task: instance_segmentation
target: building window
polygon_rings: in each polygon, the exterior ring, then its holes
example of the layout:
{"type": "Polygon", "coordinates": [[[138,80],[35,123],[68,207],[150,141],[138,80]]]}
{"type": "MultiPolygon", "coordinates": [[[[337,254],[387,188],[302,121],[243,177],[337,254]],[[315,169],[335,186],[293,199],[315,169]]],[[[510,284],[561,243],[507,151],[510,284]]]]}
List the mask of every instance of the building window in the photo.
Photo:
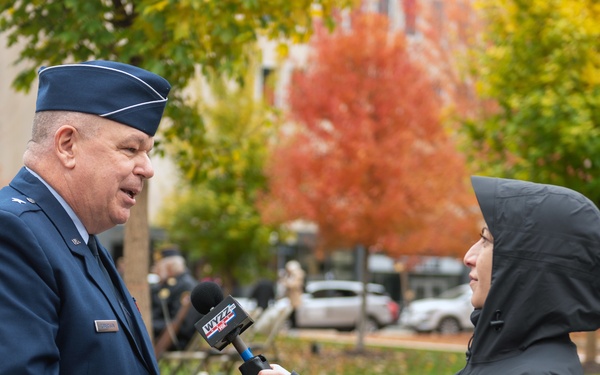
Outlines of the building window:
{"type": "Polygon", "coordinates": [[[405,31],[407,35],[414,35],[416,32],[416,27],[417,7],[416,0],[403,0],[403,5],[405,24],[405,31]]]}
{"type": "Polygon", "coordinates": [[[378,11],[379,13],[384,15],[389,16],[389,6],[390,8],[389,0],[379,0],[378,5],[378,11]]]}

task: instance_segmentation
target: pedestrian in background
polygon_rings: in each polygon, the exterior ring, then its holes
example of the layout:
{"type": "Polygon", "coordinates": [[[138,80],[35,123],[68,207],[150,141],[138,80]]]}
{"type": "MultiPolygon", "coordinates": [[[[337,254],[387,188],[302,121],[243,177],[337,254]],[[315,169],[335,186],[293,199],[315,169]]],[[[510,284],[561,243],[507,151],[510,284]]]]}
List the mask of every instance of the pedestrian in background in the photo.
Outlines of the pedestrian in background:
{"type": "Polygon", "coordinates": [[[275,299],[275,283],[271,280],[264,278],[262,278],[255,284],[252,290],[250,297],[252,299],[256,302],[256,306],[258,310],[257,315],[268,308],[270,304],[272,304],[275,299]]]}
{"type": "Polygon", "coordinates": [[[291,323],[295,328],[296,322],[296,311],[302,302],[302,295],[304,291],[305,274],[299,262],[295,260],[289,260],[285,266],[285,271],[280,278],[278,282],[282,285],[286,297],[288,298],[293,309],[290,318],[291,323]]]}
{"type": "Polygon", "coordinates": [[[110,61],[90,61],[82,63],[44,67],[39,70],[39,85],[31,139],[24,153],[24,165],[8,186],[0,190],[0,344],[0,374],[98,374],[159,374],[150,338],[135,303],[119,274],[109,253],[98,243],[96,235],[126,221],[145,183],[154,173],[149,157],[170,89],[169,83],[160,76],[134,66],[110,61]]]}
{"type": "Polygon", "coordinates": [[[168,335],[171,343],[164,350],[180,350],[185,348],[196,331],[194,324],[202,317],[190,304],[190,293],[199,282],[191,274],[187,266],[186,261],[177,245],[169,244],[161,247],[155,252],[153,270],[158,277],[158,283],[151,286],[152,318],[155,342],[163,335],[168,335]],[[172,324],[177,323],[175,328],[172,324]]]}
{"type": "Polygon", "coordinates": [[[464,262],[470,269],[471,286],[473,293],[471,301],[475,309],[471,317],[475,328],[467,353],[467,364],[459,375],[484,375],[583,374],[576,346],[570,339],[570,332],[598,330],[600,324],[600,212],[591,201],[578,192],[562,187],[515,180],[483,177],[472,177],[472,183],[485,223],[478,240],[465,255],[464,262]]]}

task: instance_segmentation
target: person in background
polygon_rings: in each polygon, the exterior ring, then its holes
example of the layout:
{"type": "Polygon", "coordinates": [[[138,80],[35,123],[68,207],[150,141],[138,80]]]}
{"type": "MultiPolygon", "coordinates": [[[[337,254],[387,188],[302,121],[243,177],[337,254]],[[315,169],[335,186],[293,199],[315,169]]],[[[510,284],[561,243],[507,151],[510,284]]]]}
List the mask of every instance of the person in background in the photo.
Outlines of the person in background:
{"type": "Polygon", "coordinates": [[[28,143],[23,158],[24,166],[7,186],[0,190],[0,334],[0,374],[141,374],[159,374],[150,338],[134,300],[122,280],[108,251],[98,242],[96,235],[126,221],[145,183],[154,173],[149,157],[170,89],[169,83],[160,76],[134,66],[116,62],[99,60],[72,64],[43,67],[38,71],[39,85],[31,139],[28,143]]]}
{"type": "Polygon", "coordinates": [[[258,281],[254,286],[251,293],[250,298],[254,300],[256,304],[257,309],[260,309],[260,312],[264,311],[275,299],[275,287],[274,282],[268,279],[264,278],[258,281]]]}
{"type": "Polygon", "coordinates": [[[152,318],[155,341],[163,334],[169,334],[172,344],[166,350],[183,350],[196,331],[194,325],[202,316],[190,305],[189,299],[191,292],[198,283],[188,270],[185,259],[176,245],[170,244],[161,247],[155,254],[153,269],[154,273],[158,275],[158,283],[151,286],[152,318]],[[182,308],[186,309],[180,313],[183,320],[179,320],[177,329],[173,331],[171,324],[176,321],[182,308]]]}
{"type": "Polygon", "coordinates": [[[475,309],[471,317],[475,327],[468,349],[466,366],[457,374],[466,375],[584,374],[576,348],[569,334],[578,331],[594,331],[600,327],[600,212],[593,202],[578,192],[563,187],[516,180],[474,176],[472,183],[485,223],[478,240],[464,256],[464,262],[470,269],[470,284],[473,291],[471,302],[475,309]]]}
{"type": "Polygon", "coordinates": [[[278,282],[282,285],[285,295],[289,300],[293,308],[293,311],[290,317],[291,324],[295,327],[296,323],[296,309],[302,304],[302,295],[304,291],[305,273],[302,269],[300,263],[295,260],[289,260],[285,266],[285,271],[280,278],[278,282]]]}
{"type": "MultiPolygon", "coordinates": [[[[295,260],[291,260],[286,263],[284,272],[281,273],[278,280],[278,286],[281,287],[285,297],[289,298],[291,305],[294,309],[290,317],[290,320],[293,326],[295,326],[295,314],[296,308],[300,306],[302,295],[304,291],[305,273],[302,269],[300,263],[295,260]]],[[[278,364],[271,364],[272,369],[259,371],[259,375],[298,375],[295,371],[290,372],[278,364]]]]}

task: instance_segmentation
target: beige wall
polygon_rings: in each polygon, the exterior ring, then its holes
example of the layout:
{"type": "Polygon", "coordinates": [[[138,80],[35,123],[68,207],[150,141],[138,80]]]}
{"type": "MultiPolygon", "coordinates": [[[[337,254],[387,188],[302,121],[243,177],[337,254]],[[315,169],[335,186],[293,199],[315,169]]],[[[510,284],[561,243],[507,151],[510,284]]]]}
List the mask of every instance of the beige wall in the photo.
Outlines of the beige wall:
{"type": "Polygon", "coordinates": [[[29,94],[16,91],[10,86],[19,69],[12,64],[16,60],[17,54],[16,48],[6,49],[6,38],[4,34],[0,34],[0,186],[5,185],[19,169],[22,165],[22,155],[31,132],[31,123],[35,107],[35,96],[37,80],[29,94]]]}

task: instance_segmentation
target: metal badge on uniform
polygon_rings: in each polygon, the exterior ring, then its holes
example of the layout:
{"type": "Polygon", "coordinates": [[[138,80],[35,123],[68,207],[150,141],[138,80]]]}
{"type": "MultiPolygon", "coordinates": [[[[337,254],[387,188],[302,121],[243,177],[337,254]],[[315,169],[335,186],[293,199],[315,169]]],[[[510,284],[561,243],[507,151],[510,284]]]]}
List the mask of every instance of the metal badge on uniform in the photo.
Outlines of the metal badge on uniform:
{"type": "Polygon", "coordinates": [[[94,320],[96,331],[97,332],[101,333],[106,332],[115,332],[119,331],[119,329],[118,324],[116,320],[94,320]]]}

